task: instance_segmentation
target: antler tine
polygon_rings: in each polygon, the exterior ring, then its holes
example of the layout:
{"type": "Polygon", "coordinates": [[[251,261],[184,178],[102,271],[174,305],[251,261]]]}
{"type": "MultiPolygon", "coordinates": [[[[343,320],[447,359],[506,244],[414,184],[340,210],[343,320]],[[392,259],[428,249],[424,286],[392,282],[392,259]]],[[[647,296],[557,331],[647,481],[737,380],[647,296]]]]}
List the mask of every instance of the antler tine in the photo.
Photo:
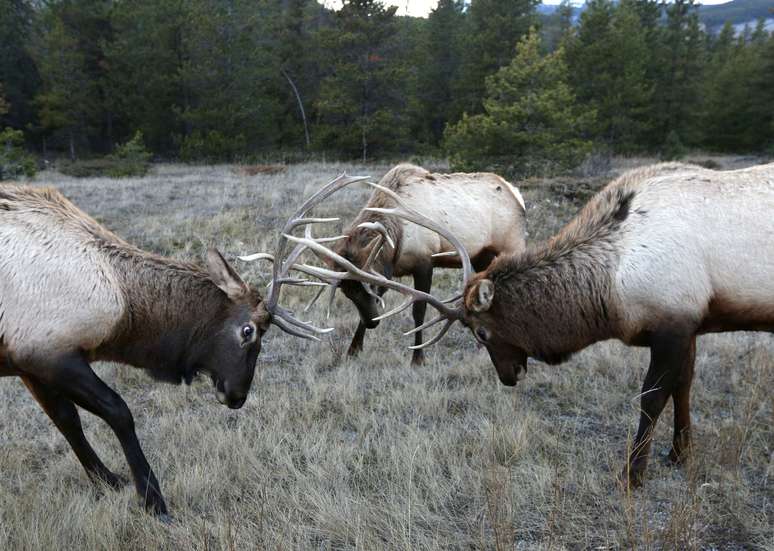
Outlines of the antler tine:
{"type": "Polygon", "coordinates": [[[385,208],[369,207],[364,210],[378,213],[397,216],[436,232],[445,238],[454,246],[458,253],[462,264],[463,274],[463,288],[466,288],[470,278],[473,273],[472,265],[468,254],[461,242],[445,228],[424,215],[405,204],[400,197],[393,190],[372,182],[368,181],[367,184],[381,191],[393,199],[400,208],[385,208]]]}
{"type": "Polygon", "coordinates": [[[329,285],[325,285],[321,287],[315,295],[303,310],[304,313],[308,312],[312,307],[319,299],[322,295],[326,289],[330,287],[329,285]]]}
{"type": "Polygon", "coordinates": [[[378,222],[365,222],[358,225],[357,228],[367,229],[375,231],[379,233],[388,243],[395,250],[395,245],[387,230],[382,223],[378,222]]]}
{"type": "Polygon", "coordinates": [[[418,345],[411,346],[407,347],[412,350],[420,350],[430,346],[441,340],[448,331],[455,321],[451,319],[447,319],[445,324],[438,334],[428,341],[422,343],[418,345]]]}
{"type": "MultiPolygon", "coordinates": [[[[305,218],[306,214],[315,206],[340,189],[353,183],[367,180],[367,177],[351,177],[343,173],[310,197],[296,210],[283,227],[278,242],[272,276],[272,281],[277,281],[282,278],[282,272],[291,268],[292,262],[286,267],[283,260],[287,243],[287,237],[297,226],[315,223],[321,223],[333,221],[335,219],[305,218]]],[[[277,306],[281,284],[276,284],[271,287],[266,303],[266,307],[269,312],[273,312],[277,306]]],[[[293,252],[297,259],[304,250],[296,248],[293,252]]]]}
{"type": "Polygon", "coordinates": [[[305,245],[313,251],[329,258],[347,271],[337,272],[317,268],[328,277],[332,276],[338,279],[352,279],[398,291],[405,295],[412,297],[412,302],[421,300],[429,303],[447,318],[457,320],[460,315],[460,311],[450,308],[440,300],[429,294],[386,278],[378,274],[362,270],[346,259],[315,241],[305,238],[301,238],[289,235],[284,235],[288,240],[305,245]]]}
{"type": "Polygon", "coordinates": [[[375,260],[381,252],[383,248],[384,236],[379,236],[373,247],[370,252],[365,264],[363,265],[363,269],[369,269],[375,260]]]}

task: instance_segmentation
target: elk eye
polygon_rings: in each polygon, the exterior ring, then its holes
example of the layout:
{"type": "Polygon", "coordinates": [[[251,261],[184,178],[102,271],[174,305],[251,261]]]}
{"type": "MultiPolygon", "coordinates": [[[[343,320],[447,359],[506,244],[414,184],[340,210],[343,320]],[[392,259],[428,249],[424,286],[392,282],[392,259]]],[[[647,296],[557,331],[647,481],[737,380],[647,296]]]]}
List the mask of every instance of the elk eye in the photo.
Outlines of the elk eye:
{"type": "Polygon", "coordinates": [[[242,327],[242,334],[245,339],[249,339],[253,336],[254,330],[254,328],[250,325],[246,325],[242,327]]]}
{"type": "Polygon", "coordinates": [[[485,343],[489,340],[489,333],[486,329],[482,327],[478,327],[475,332],[475,334],[477,338],[480,342],[485,343]]]}

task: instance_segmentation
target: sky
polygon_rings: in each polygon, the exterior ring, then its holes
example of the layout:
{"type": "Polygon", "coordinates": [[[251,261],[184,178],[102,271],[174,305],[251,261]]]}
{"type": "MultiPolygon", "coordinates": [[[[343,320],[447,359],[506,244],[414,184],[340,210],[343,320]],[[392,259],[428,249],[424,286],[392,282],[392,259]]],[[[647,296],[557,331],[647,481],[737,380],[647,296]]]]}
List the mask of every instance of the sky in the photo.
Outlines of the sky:
{"type": "MultiPolygon", "coordinates": [[[[398,14],[403,15],[408,14],[414,16],[426,16],[437,4],[437,0],[385,0],[385,4],[398,6],[398,14]]],[[[702,0],[700,4],[710,5],[726,3],[731,0],[702,0]]],[[[341,4],[340,0],[325,0],[326,5],[338,8],[341,4]]],[[[561,0],[542,0],[546,4],[559,4],[561,0]]],[[[583,0],[573,0],[574,4],[579,5],[583,4],[583,0]]]]}

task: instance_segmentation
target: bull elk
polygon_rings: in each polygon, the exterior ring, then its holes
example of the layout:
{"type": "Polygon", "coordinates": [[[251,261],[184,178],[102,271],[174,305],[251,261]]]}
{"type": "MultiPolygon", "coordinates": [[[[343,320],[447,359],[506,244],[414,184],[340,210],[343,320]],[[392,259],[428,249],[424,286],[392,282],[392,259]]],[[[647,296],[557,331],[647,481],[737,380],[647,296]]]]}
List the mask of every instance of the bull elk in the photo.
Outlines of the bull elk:
{"type": "MultiPolygon", "coordinates": [[[[403,163],[390,170],[378,184],[398,195],[404,203],[446,226],[458,237],[468,253],[475,270],[484,270],[497,255],[519,253],[525,249],[525,206],[520,192],[504,179],[492,173],[452,174],[435,174],[417,166],[403,163]]],[[[430,293],[434,267],[461,268],[460,261],[450,244],[425,228],[403,223],[401,219],[373,210],[393,206],[394,202],[389,194],[376,188],[367,203],[344,233],[346,237],[333,247],[334,251],[362,269],[375,271],[387,278],[412,276],[415,289],[430,293]]],[[[362,348],[366,330],[377,327],[381,318],[378,308],[385,287],[372,288],[369,284],[346,279],[340,285],[342,292],[358,309],[360,320],[349,349],[349,355],[356,355],[362,348]]],[[[427,303],[420,301],[413,305],[412,313],[415,327],[422,326],[427,303]]],[[[423,358],[421,329],[416,331],[412,362],[419,365],[423,358]]]]}
{"type": "Polygon", "coordinates": [[[694,370],[697,334],[744,330],[774,332],[774,164],[723,173],[689,165],[672,163],[631,170],[606,186],[554,237],[519,254],[499,257],[483,272],[473,275],[463,247],[448,231],[393,197],[398,205],[390,213],[434,229],[455,245],[464,265],[464,290],[458,306],[362,270],[334,252],[310,241],[308,245],[346,269],[339,277],[388,287],[410,296],[403,306],[420,301],[429,302],[440,314],[423,328],[445,321],[442,331],[430,342],[438,340],[455,320],[461,321],[487,349],[503,385],[513,386],[525,371],[528,356],[552,365],[563,362],[572,354],[596,342],[613,338],[632,346],[650,347],[650,365],[642,387],[639,425],[624,477],[631,486],[640,486],[646,470],[653,428],[669,397],[674,401],[674,431],[670,459],[679,464],[692,447],[689,396],[694,370]]]}
{"type": "MultiPolygon", "coordinates": [[[[123,399],[95,374],[89,363],[99,360],[115,361],[146,369],[157,380],[189,383],[199,371],[210,375],[219,401],[231,408],[241,408],[251,385],[262,336],[271,323],[294,335],[309,338],[328,331],[297,320],[277,303],[282,284],[322,284],[318,282],[299,282],[279,266],[275,269],[267,300],[241,279],[220,253],[211,248],[207,255],[207,268],[166,258],[133,247],[89,217],[55,190],[2,184],[0,188],[0,376],[19,376],[68,442],[90,478],[117,488],[124,482],[104,465],[85,437],[76,405],[105,420],[118,438],[130,468],[137,492],[149,511],[166,516],[167,510],[159,484],[147,461],[136,436],[132,414],[123,399]]],[[[284,231],[312,222],[300,217],[291,221],[284,231]]],[[[341,177],[338,184],[357,180],[341,177]]]]}

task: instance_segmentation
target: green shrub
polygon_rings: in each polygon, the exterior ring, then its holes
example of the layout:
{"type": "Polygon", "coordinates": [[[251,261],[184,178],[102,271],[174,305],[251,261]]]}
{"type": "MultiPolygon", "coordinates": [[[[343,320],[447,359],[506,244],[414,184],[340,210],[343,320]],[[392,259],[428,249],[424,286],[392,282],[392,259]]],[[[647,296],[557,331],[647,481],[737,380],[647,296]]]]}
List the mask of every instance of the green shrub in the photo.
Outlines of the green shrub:
{"type": "Polygon", "coordinates": [[[79,160],[62,164],[59,169],[62,173],[76,178],[103,177],[119,178],[126,177],[140,177],[145,175],[150,167],[151,154],[144,146],[142,133],[138,130],[129,141],[117,147],[113,154],[102,158],[79,160]]]}
{"type": "Polygon", "coordinates": [[[683,158],[686,154],[686,149],[681,140],[678,134],[674,129],[668,134],[661,153],[662,160],[669,161],[674,161],[683,158]]]}
{"type": "Polygon", "coordinates": [[[220,162],[233,160],[246,150],[246,140],[242,134],[235,136],[227,136],[218,131],[201,132],[197,129],[183,139],[180,149],[180,156],[184,161],[193,162],[220,162]]]}
{"type": "Polygon", "coordinates": [[[9,128],[5,128],[0,133],[0,181],[17,179],[23,176],[30,178],[34,176],[36,172],[36,162],[33,156],[29,154],[23,148],[24,140],[22,131],[9,128]]]}

